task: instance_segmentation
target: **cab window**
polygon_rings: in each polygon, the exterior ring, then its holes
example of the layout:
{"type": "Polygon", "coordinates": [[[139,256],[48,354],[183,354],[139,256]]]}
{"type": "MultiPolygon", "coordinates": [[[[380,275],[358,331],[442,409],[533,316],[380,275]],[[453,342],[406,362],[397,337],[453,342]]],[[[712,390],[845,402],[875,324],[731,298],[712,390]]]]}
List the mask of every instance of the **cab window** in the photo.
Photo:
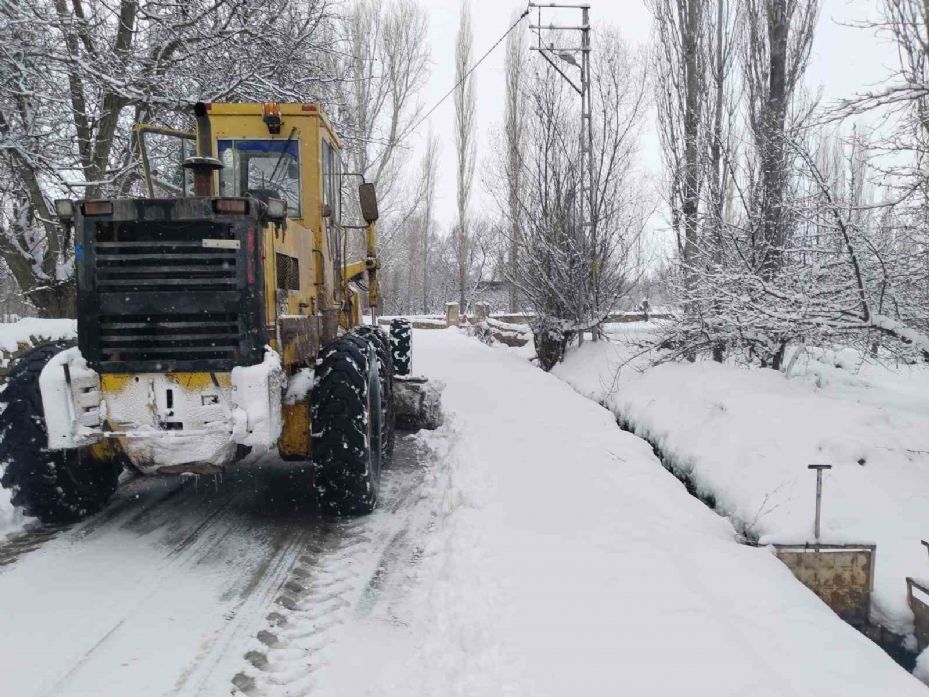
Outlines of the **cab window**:
{"type": "Polygon", "coordinates": [[[338,151],[330,145],[328,141],[324,139],[322,143],[323,203],[329,204],[331,220],[336,223],[340,222],[341,218],[341,162],[338,151]]]}
{"type": "Polygon", "coordinates": [[[289,217],[301,217],[299,146],[298,140],[243,139],[239,140],[218,140],[218,156],[224,166],[220,171],[220,191],[222,196],[243,196],[250,194],[260,198],[279,198],[287,204],[289,217]]]}

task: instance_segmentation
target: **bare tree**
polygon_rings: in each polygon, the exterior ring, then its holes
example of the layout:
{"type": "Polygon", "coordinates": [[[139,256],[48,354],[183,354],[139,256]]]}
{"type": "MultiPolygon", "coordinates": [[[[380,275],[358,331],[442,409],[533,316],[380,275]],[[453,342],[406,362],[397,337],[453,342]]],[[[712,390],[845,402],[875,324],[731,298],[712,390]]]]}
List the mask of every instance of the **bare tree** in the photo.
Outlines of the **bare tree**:
{"type": "Polygon", "coordinates": [[[468,2],[464,0],[461,6],[460,16],[455,48],[455,63],[456,87],[454,93],[455,115],[455,135],[457,159],[457,223],[454,231],[458,274],[459,303],[463,312],[467,307],[467,298],[469,259],[469,204],[474,174],[476,150],[475,117],[475,75],[470,72],[472,60],[473,42],[470,8],[468,2]]]}
{"type": "Polygon", "coordinates": [[[677,235],[685,292],[692,291],[695,284],[698,246],[699,207],[704,174],[703,161],[706,133],[703,116],[709,59],[707,53],[709,0],[649,0],[648,4],[655,19],[656,38],[653,55],[655,69],[660,138],[669,179],[669,199],[672,227],[677,235]]]}
{"type": "Polygon", "coordinates": [[[423,193],[422,200],[423,204],[422,217],[421,239],[422,303],[422,312],[426,314],[429,310],[429,261],[430,239],[432,235],[436,179],[438,167],[438,140],[430,130],[426,147],[421,164],[422,189],[423,193]]]}
{"type": "Polygon", "coordinates": [[[429,53],[425,12],[412,0],[353,0],[344,14],[333,20],[340,49],[327,54],[330,74],[341,79],[333,85],[332,115],[338,125],[345,144],[344,156],[349,171],[363,175],[377,186],[380,206],[386,218],[392,215],[408,216],[412,214],[411,200],[415,200],[403,186],[404,179],[400,175],[404,151],[402,143],[419,119],[422,111],[417,99],[427,77],[429,53]]]}
{"type": "MultiPolygon", "coordinates": [[[[695,159],[704,173],[696,211],[682,204],[679,218],[672,205],[672,221],[678,226],[692,214],[699,228],[689,255],[685,243],[676,291],[682,311],[662,341],[675,354],[692,360],[699,351],[709,349],[716,360],[723,360],[725,345],[747,347],[762,364],[780,367],[788,343],[800,335],[799,325],[764,320],[763,313],[780,302],[774,289],[801,293],[803,271],[791,253],[809,217],[800,202],[808,201],[810,174],[796,163],[811,109],[805,100],[801,82],[809,59],[818,12],[818,0],[749,0],[736,6],[721,0],[706,4],[695,44],[702,57],[696,60],[710,89],[702,90],[695,159]],[[743,115],[748,127],[749,139],[738,138],[736,122],[743,115]],[[735,81],[741,78],[743,100],[736,92],[735,81]]],[[[692,160],[683,144],[675,148],[678,133],[687,131],[686,100],[673,100],[661,94],[686,95],[688,91],[659,86],[659,102],[678,106],[676,112],[664,108],[663,129],[672,184],[684,179],[692,160]]],[[[657,15],[660,24],[669,26],[663,33],[672,41],[681,36],[682,15],[668,17],[669,2],[664,2],[663,12],[657,15]]],[[[658,55],[677,57],[678,65],[686,65],[686,53],[662,49],[658,55]]],[[[676,6],[681,13],[686,6],[683,2],[676,6]]]]}
{"type": "Polygon", "coordinates": [[[709,22],[707,33],[707,89],[705,93],[706,106],[702,110],[705,115],[707,144],[707,167],[705,192],[706,208],[702,220],[704,230],[700,246],[704,251],[711,250],[710,257],[714,263],[721,263],[720,242],[726,220],[725,209],[726,198],[734,173],[733,161],[737,158],[733,138],[739,103],[735,88],[735,67],[738,45],[736,29],[738,25],[740,5],[729,0],[715,0],[715,11],[709,22]]]}
{"type": "MultiPolygon", "coordinates": [[[[719,267],[727,263],[725,242],[726,226],[732,223],[731,195],[734,182],[734,168],[738,155],[734,137],[740,101],[736,86],[737,78],[736,66],[739,44],[737,31],[741,5],[730,0],[716,0],[708,18],[705,43],[707,58],[707,88],[705,92],[705,105],[702,110],[705,123],[706,148],[702,155],[706,163],[705,184],[703,188],[703,209],[700,216],[701,226],[698,254],[697,268],[719,267]]],[[[695,314],[703,317],[705,322],[713,322],[720,305],[714,300],[708,308],[698,308],[695,314]]],[[[725,355],[725,343],[719,340],[712,348],[713,359],[721,363],[725,355]]]]}
{"type": "Polygon", "coordinates": [[[592,212],[596,225],[586,230],[577,203],[582,194],[580,173],[583,162],[577,130],[579,103],[560,76],[548,67],[534,74],[527,85],[529,104],[525,125],[526,149],[522,162],[518,195],[520,264],[512,271],[514,284],[536,314],[533,330],[539,363],[546,371],[563,358],[568,342],[581,331],[595,331],[633,284],[629,254],[636,244],[649,211],[642,195],[642,182],[634,175],[640,124],[646,111],[648,82],[644,63],[625,46],[617,32],[604,29],[592,60],[593,145],[597,208],[592,212]]]}
{"type": "Polygon", "coordinates": [[[781,259],[790,229],[785,198],[787,192],[789,168],[787,142],[802,122],[802,109],[791,124],[788,117],[791,107],[800,107],[795,100],[809,59],[819,7],[819,0],[746,0],[743,21],[744,26],[743,67],[750,129],[755,148],[757,180],[753,199],[752,250],[755,263],[765,278],[771,278],[781,266],[781,259]]]}

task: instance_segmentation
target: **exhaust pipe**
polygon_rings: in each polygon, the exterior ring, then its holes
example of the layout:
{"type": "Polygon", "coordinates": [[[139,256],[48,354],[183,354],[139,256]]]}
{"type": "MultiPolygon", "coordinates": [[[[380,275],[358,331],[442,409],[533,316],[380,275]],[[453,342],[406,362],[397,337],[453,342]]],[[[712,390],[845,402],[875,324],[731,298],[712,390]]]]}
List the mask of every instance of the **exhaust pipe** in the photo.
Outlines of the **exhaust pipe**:
{"type": "Polygon", "coordinates": [[[215,195],[213,184],[213,172],[222,168],[223,164],[215,158],[213,153],[211,124],[207,105],[202,102],[197,102],[194,109],[197,131],[197,155],[186,159],[182,165],[186,168],[192,170],[194,197],[211,197],[215,195]]]}
{"type": "Polygon", "coordinates": [[[213,157],[211,122],[209,116],[207,104],[203,102],[197,102],[194,107],[194,112],[196,120],[197,134],[197,155],[203,157],[213,157]]]}

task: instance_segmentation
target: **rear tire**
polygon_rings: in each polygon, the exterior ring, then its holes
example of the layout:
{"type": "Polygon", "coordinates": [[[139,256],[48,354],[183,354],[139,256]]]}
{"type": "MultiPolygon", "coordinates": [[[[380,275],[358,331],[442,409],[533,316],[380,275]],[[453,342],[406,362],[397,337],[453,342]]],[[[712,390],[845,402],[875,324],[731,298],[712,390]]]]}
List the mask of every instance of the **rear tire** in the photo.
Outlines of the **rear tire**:
{"type": "Polygon", "coordinates": [[[360,326],[353,329],[354,333],[368,342],[375,348],[379,362],[378,369],[381,397],[381,423],[382,467],[388,466],[393,453],[395,440],[395,414],[393,398],[393,383],[394,373],[393,360],[388,337],[381,329],[371,326],[360,326]]]}
{"type": "Polygon", "coordinates": [[[352,516],[370,513],[376,507],[379,485],[381,457],[381,404],[376,352],[373,347],[358,336],[343,335],[328,343],[320,352],[311,398],[312,434],[312,452],[317,490],[321,504],[329,512],[337,515],[352,516]]]}
{"type": "Polygon", "coordinates": [[[402,376],[411,374],[412,368],[412,327],[409,320],[397,318],[391,321],[390,330],[390,338],[395,374],[402,376]]]}
{"type": "Polygon", "coordinates": [[[22,508],[26,515],[38,517],[45,524],[58,524],[75,522],[101,510],[110,500],[116,490],[119,476],[123,468],[123,459],[118,457],[107,460],[94,460],[88,447],[68,450],[49,450],[39,380],[43,368],[54,355],[74,346],[74,342],[59,341],[38,346],[23,356],[10,371],[0,402],[6,406],[0,417],[0,460],[5,466],[0,484],[13,492],[12,503],[22,508]]]}

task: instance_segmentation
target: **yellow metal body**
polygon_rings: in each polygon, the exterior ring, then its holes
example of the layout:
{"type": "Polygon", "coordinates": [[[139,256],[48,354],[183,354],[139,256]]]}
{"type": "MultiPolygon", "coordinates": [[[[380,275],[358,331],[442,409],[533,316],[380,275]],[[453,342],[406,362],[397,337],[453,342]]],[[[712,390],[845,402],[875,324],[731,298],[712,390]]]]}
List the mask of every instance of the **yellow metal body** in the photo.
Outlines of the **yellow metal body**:
{"type": "MultiPolygon", "coordinates": [[[[292,140],[297,143],[300,167],[300,217],[288,218],[286,226],[267,226],[264,231],[264,264],[266,313],[269,323],[281,315],[310,315],[335,310],[334,277],[326,227],[336,223],[323,217],[323,177],[322,164],[323,142],[338,152],[342,146],[333,129],[316,104],[283,104],[279,106],[282,121],[279,134],[272,134],[263,120],[261,104],[212,104],[209,109],[212,137],[212,152],[218,152],[218,141],[244,139],[292,140]],[[299,290],[285,290],[286,297],[279,299],[276,281],[276,254],[283,254],[297,260],[300,279],[299,290]]],[[[277,346],[277,332],[269,326],[274,348],[284,355],[283,347],[277,346]]],[[[219,173],[214,175],[214,191],[219,191],[219,173]]]]}
{"type": "MultiPolygon", "coordinates": [[[[299,154],[301,203],[299,217],[289,217],[285,226],[268,225],[263,232],[265,294],[265,309],[272,347],[280,353],[285,371],[290,375],[298,366],[297,346],[280,344],[277,321],[282,315],[331,316],[338,312],[334,290],[335,279],[327,227],[337,223],[324,215],[323,188],[323,142],[338,153],[341,144],[331,125],[316,105],[285,104],[279,106],[282,121],[279,133],[271,134],[263,119],[262,104],[211,104],[209,112],[213,152],[218,153],[218,141],[244,139],[292,140],[296,142],[299,154]],[[279,253],[297,260],[299,275],[299,290],[278,288],[276,260],[279,253]]],[[[282,408],[282,431],[278,444],[279,452],[284,458],[310,457],[310,407],[306,402],[282,408]]],[[[214,176],[214,191],[221,191],[217,172],[214,176]]]]}
{"type": "Polygon", "coordinates": [[[278,443],[279,454],[285,459],[309,459],[311,452],[311,432],[310,407],[308,402],[304,400],[292,405],[283,405],[282,410],[282,431],[278,443]]]}
{"type": "MultiPolygon", "coordinates": [[[[220,140],[265,139],[296,142],[299,154],[301,204],[298,215],[289,218],[284,226],[268,225],[263,232],[266,318],[272,345],[281,355],[283,366],[288,376],[301,367],[299,345],[288,341],[280,329],[281,317],[318,317],[320,340],[325,341],[334,336],[337,324],[347,330],[361,323],[362,301],[361,294],[350,288],[349,281],[365,273],[370,267],[370,262],[362,261],[344,265],[337,276],[330,245],[331,233],[344,222],[337,219],[341,205],[325,205],[324,157],[329,150],[337,160],[342,145],[330,122],[316,104],[275,104],[281,123],[277,133],[272,133],[264,118],[264,109],[262,104],[211,104],[209,108],[211,151],[218,154],[220,140]],[[299,289],[281,289],[277,279],[277,257],[280,253],[296,260],[299,273],[299,289]]],[[[282,434],[277,445],[281,456],[291,458],[310,458],[310,413],[308,401],[303,401],[291,406],[282,406],[282,434]]],[[[365,246],[369,257],[376,259],[375,229],[372,223],[366,230],[365,246]]],[[[368,302],[377,305],[376,274],[371,274],[373,282],[369,282],[368,302]]],[[[218,171],[214,176],[214,191],[221,191],[218,171]]]]}

